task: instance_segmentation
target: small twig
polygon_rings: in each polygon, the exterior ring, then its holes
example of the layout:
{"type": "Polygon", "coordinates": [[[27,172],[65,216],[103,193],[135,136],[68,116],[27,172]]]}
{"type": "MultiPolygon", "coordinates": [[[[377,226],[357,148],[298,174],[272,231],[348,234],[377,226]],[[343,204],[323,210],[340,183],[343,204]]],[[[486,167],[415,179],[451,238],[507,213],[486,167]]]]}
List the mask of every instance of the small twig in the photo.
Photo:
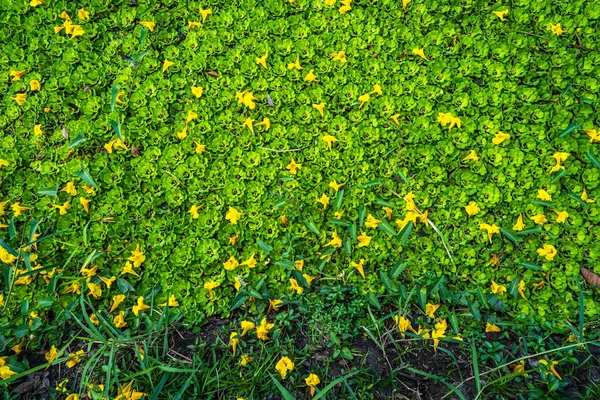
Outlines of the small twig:
{"type": "Polygon", "coordinates": [[[309,147],[310,146],[301,147],[303,148],[291,149],[287,149],[283,150],[279,149],[273,149],[259,146],[258,148],[261,149],[265,150],[279,153],[290,152],[300,151],[309,147]]]}

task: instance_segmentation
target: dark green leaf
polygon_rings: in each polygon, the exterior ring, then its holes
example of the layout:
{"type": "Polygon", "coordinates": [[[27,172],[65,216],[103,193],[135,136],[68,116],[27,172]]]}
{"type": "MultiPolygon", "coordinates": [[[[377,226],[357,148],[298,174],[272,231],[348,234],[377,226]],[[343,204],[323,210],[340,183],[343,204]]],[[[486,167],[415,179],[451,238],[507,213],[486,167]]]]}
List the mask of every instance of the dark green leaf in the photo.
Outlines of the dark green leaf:
{"type": "Polygon", "coordinates": [[[38,194],[50,196],[54,197],[58,197],[58,194],[59,186],[52,186],[54,187],[50,187],[42,189],[41,189],[37,192],[38,194]]]}
{"type": "Polygon", "coordinates": [[[397,168],[396,173],[406,184],[408,184],[410,183],[408,179],[402,172],[399,168],[398,170],[397,168]]]}
{"type": "Polygon", "coordinates": [[[600,169],[600,161],[596,155],[595,154],[592,148],[590,148],[585,154],[588,159],[595,167],[600,169]]]}
{"type": "Polygon", "coordinates": [[[285,199],[280,199],[274,204],[273,209],[276,209],[286,204],[287,202],[287,200],[285,199]]]}
{"type": "Polygon", "coordinates": [[[529,261],[524,261],[520,263],[519,266],[525,267],[525,268],[537,271],[543,271],[543,268],[537,264],[529,261]]]}
{"type": "Polygon", "coordinates": [[[16,257],[19,255],[5,242],[1,239],[0,240],[0,246],[1,246],[10,254],[16,257]]]}
{"type": "Polygon", "coordinates": [[[72,148],[76,147],[82,143],[84,143],[86,140],[82,131],[80,130],[75,138],[72,139],[68,147],[68,149],[72,149],[72,148]]]}
{"type": "Polygon", "coordinates": [[[393,205],[390,203],[380,199],[376,198],[372,201],[374,201],[374,203],[380,206],[385,207],[393,208],[393,205]]]}
{"type": "Polygon", "coordinates": [[[343,244],[344,252],[347,256],[350,256],[352,253],[352,245],[351,240],[348,236],[344,236],[343,240],[343,244]]]}
{"type": "Polygon", "coordinates": [[[277,388],[280,392],[283,397],[284,400],[296,400],[296,398],[286,389],[281,384],[278,380],[273,377],[273,375],[269,374],[272,380],[277,388]]]}
{"type": "Polygon", "coordinates": [[[394,266],[391,271],[390,276],[394,279],[398,277],[403,272],[406,267],[408,263],[406,262],[401,263],[403,262],[398,261],[394,266]]]}
{"type": "Polygon", "coordinates": [[[349,227],[352,224],[351,221],[344,219],[329,219],[328,222],[332,224],[345,227],[349,227]]]}
{"type": "Polygon", "coordinates": [[[373,292],[368,292],[366,295],[367,300],[368,300],[371,305],[378,309],[381,309],[381,305],[377,298],[373,292]]]}
{"type": "Polygon", "coordinates": [[[82,163],[81,166],[81,170],[73,173],[73,174],[81,179],[89,185],[97,189],[98,187],[96,183],[92,177],[91,176],[86,166],[82,163]]]}
{"type": "Polygon", "coordinates": [[[42,298],[38,301],[38,305],[41,307],[48,307],[52,306],[52,305],[56,299],[55,297],[50,296],[42,298]]]}
{"type": "Polygon", "coordinates": [[[563,137],[568,135],[575,131],[577,129],[582,126],[582,125],[583,124],[578,121],[573,121],[568,127],[559,134],[559,137],[563,137]]]}
{"type": "Polygon", "coordinates": [[[307,228],[317,235],[320,236],[320,231],[317,227],[312,220],[308,219],[309,220],[305,220],[304,222],[307,228]]]}
{"type": "Polygon", "coordinates": [[[396,233],[393,227],[385,220],[383,220],[383,221],[377,224],[378,228],[380,229],[389,235],[394,236],[396,236],[396,233]]]}
{"type": "Polygon", "coordinates": [[[481,316],[479,308],[479,304],[476,300],[475,302],[471,303],[468,304],[468,308],[471,314],[477,321],[481,321],[481,316]]]}
{"type": "Polygon", "coordinates": [[[111,99],[110,104],[111,112],[113,112],[115,107],[115,102],[118,95],[119,89],[118,87],[113,84],[112,86],[111,84],[111,99]]]}
{"type": "Polygon", "coordinates": [[[15,219],[14,215],[10,217],[9,224],[9,239],[12,240],[16,235],[17,234],[15,224],[15,219]]]}
{"type": "Polygon", "coordinates": [[[387,292],[391,294],[395,294],[397,293],[397,289],[395,284],[394,283],[384,271],[380,270],[379,273],[383,284],[387,292]]]}
{"type": "Polygon", "coordinates": [[[113,129],[116,135],[119,140],[124,141],[122,134],[121,125],[120,121],[109,120],[109,123],[113,129]]]}
{"type": "Polygon", "coordinates": [[[517,246],[524,240],[520,238],[511,230],[505,229],[501,227],[500,230],[505,237],[509,240],[516,246],[517,246]]]}
{"type": "Polygon", "coordinates": [[[516,232],[515,231],[516,235],[522,236],[532,234],[538,234],[543,232],[545,231],[539,228],[534,227],[532,228],[528,228],[521,231],[516,232]]]}
{"type": "Polygon", "coordinates": [[[359,186],[359,188],[365,188],[375,186],[381,184],[381,181],[379,180],[372,180],[372,181],[365,183],[359,186]]]}
{"type": "Polygon", "coordinates": [[[234,299],[232,305],[230,309],[230,311],[232,311],[242,306],[248,300],[250,296],[244,291],[240,291],[234,299]]]}
{"type": "Polygon", "coordinates": [[[258,239],[257,238],[256,242],[260,249],[268,256],[273,249],[273,247],[265,242],[258,239]]]}
{"type": "Polygon", "coordinates": [[[398,240],[403,247],[406,243],[409,237],[413,227],[413,222],[409,221],[406,225],[401,231],[398,236],[398,240]]]}
{"type": "Polygon", "coordinates": [[[338,211],[341,207],[343,200],[344,193],[344,189],[340,189],[342,190],[339,190],[334,200],[333,205],[333,209],[334,211],[338,211]]]}
{"type": "Polygon", "coordinates": [[[132,61],[140,63],[139,62],[149,53],[148,51],[144,51],[135,54],[130,57],[132,61]]]}
{"type": "Polygon", "coordinates": [[[121,278],[117,279],[117,286],[120,292],[124,294],[125,294],[130,291],[134,293],[135,290],[131,284],[126,280],[121,278]]]}
{"type": "Polygon", "coordinates": [[[363,225],[366,214],[366,209],[364,205],[360,205],[359,208],[358,212],[359,220],[359,226],[362,227],[363,225]]]}
{"type": "Polygon", "coordinates": [[[568,174],[568,169],[564,169],[559,171],[550,182],[550,184],[553,184],[568,174]]]}
{"type": "Polygon", "coordinates": [[[140,48],[143,48],[146,36],[147,36],[148,30],[146,27],[142,27],[140,34],[139,40],[140,48]]]}

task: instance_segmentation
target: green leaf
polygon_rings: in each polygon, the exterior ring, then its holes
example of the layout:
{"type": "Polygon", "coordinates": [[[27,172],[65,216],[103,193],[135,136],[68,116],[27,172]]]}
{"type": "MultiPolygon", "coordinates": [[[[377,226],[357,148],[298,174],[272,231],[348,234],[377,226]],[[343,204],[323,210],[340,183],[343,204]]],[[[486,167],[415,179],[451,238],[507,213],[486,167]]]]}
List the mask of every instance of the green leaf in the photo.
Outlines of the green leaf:
{"type": "Polygon", "coordinates": [[[510,294],[515,298],[518,296],[518,286],[521,280],[521,278],[514,278],[509,285],[508,292],[510,294]]]}
{"type": "Polygon", "coordinates": [[[81,164],[81,170],[73,173],[73,174],[81,179],[89,185],[97,189],[98,189],[98,187],[96,183],[92,177],[91,176],[86,166],[82,163],[81,164]]]}
{"type": "Polygon", "coordinates": [[[382,184],[380,180],[373,180],[359,186],[359,188],[365,188],[374,186],[382,184]]]}
{"type": "Polygon", "coordinates": [[[4,248],[8,253],[16,257],[19,255],[5,242],[1,239],[0,240],[0,246],[4,248]]]}
{"type": "Polygon", "coordinates": [[[86,140],[82,131],[80,130],[75,138],[72,139],[68,147],[68,149],[72,149],[72,148],[76,147],[82,143],[84,143],[86,140]]]}
{"type": "Polygon", "coordinates": [[[398,170],[397,168],[396,173],[407,185],[411,183],[409,181],[408,179],[402,172],[399,168],[398,170]]]}
{"type": "Polygon", "coordinates": [[[37,194],[45,195],[53,197],[58,197],[58,194],[59,186],[52,186],[54,187],[50,187],[38,190],[37,194]]]}
{"type": "Polygon", "coordinates": [[[398,261],[394,266],[391,271],[390,276],[394,279],[398,277],[403,272],[406,267],[408,263],[407,262],[401,263],[403,262],[398,261]]]}
{"type": "Polygon", "coordinates": [[[337,194],[334,200],[333,205],[333,209],[334,211],[338,211],[341,207],[343,200],[344,193],[344,189],[340,189],[337,194]]]}
{"type": "Polygon", "coordinates": [[[148,51],[144,51],[135,54],[130,57],[131,60],[135,62],[141,62],[144,57],[149,53],[148,51]]]}
{"type": "Polygon", "coordinates": [[[380,270],[379,273],[383,284],[386,290],[391,294],[395,294],[397,293],[397,289],[394,283],[384,271],[380,270]]]}
{"type": "Polygon", "coordinates": [[[359,208],[358,212],[359,220],[359,226],[361,226],[362,227],[364,222],[366,211],[366,209],[364,205],[360,205],[359,208]]]}
{"type": "Polygon", "coordinates": [[[265,242],[258,239],[257,238],[256,242],[259,247],[264,253],[268,256],[273,249],[273,247],[265,242]]]}
{"type": "Polygon", "coordinates": [[[481,316],[479,308],[479,304],[476,300],[475,302],[471,303],[468,304],[468,308],[471,314],[477,321],[481,321],[481,316]]]}
{"type": "Polygon", "coordinates": [[[573,200],[577,202],[586,208],[589,208],[589,204],[587,203],[574,193],[570,191],[567,194],[568,197],[573,200]]]}
{"type": "Polygon", "coordinates": [[[344,236],[343,241],[343,245],[344,251],[347,256],[350,256],[352,253],[352,244],[350,239],[348,236],[344,236]]]}
{"type": "Polygon", "coordinates": [[[564,169],[559,171],[550,182],[550,184],[553,184],[568,174],[568,169],[564,169]]]}
{"type": "Polygon", "coordinates": [[[413,226],[413,222],[409,221],[406,225],[401,231],[398,236],[398,240],[403,247],[405,245],[412,230],[413,226]]]}
{"type": "Polygon", "coordinates": [[[376,204],[380,206],[385,207],[393,208],[394,206],[390,203],[380,199],[376,198],[372,201],[376,204]]]}
{"type": "Polygon", "coordinates": [[[535,263],[528,261],[524,261],[519,264],[519,265],[528,269],[538,271],[543,271],[543,268],[539,265],[535,263]]]}
{"type": "Polygon", "coordinates": [[[269,373],[270,376],[273,382],[282,395],[284,400],[296,400],[296,398],[286,389],[281,384],[273,375],[269,373]]]}
{"type": "Polygon", "coordinates": [[[21,338],[28,334],[29,330],[30,327],[28,323],[26,324],[22,324],[18,326],[17,327],[14,332],[14,335],[18,338],[20,339],[21,338]]]}
{"type": "Polygon", "coordinates": [[[377,224],[378,228],[380,229],[389,235],[394,236],[396,236],[397,235],[393,227],[389,224],[387,220],[383,220],[383,221],[377,224]]]}
{"type": "Polygon", "coordinates": [[[344,219],[329,219],[328,222],[332,224],[345,227],[350,227],[348,226],[352,225],[351,221],[344,219]]]}
{"type": "Polygon", "coordinates": [[[124,141],[122,134],[121,125],[120,121],[109,120],[109,123],[113,129],[116,135],[119,140],[124,141]]]}
{"type": "Polygon", "coordinates": [[[570,134],[583,125],[578,121],[573,121],[568,127],[559,134],[559,138],[560,136],[561,138],[570,134]]]}
{"type": "Polygon", "coordinates": [[[317,235],[320,236],[320,231],[312,220],[308,219],[304,221],[304,222],[307,228],[317,235]]]}
{"type": "Polygon", "coordinates": [[[588,159],[595,167],[600,169],[600,161],[596,155],[595,154],[592,148],[590,148],[585,154],[588,159]]]}
{"type": "Polygon", "coordinates": [[[459,332],[459,327],[458,320],[456,314],[452,311],[451,311],[448,317],[450,324],[454,331],[454,332],[458,334],[459,332]]]}
{"type": "Polygon", "coordinates": [[[511,230],[505,229],[501,227],[500,230],[505,237],[509,240],[516,246],[517,246],[524,240],[520,238],[511,230]]]}
{"type": "Polygon", "coordinates": [[[38,305],[41,307],[48,307],[52,306],[52,305],[56,299],[56,298],[52,296],[48,296],[43,298],[38,301],[38,305]]]}
{"type": "Polygon", "coordinates": [[[110,104],[111,112],[113,112],[114,111],[116,99],[118,95],[119,89],[118,87],[113,84],[112,86],[111,84],[111,99],[110,104]]]}
{"type": "Polygon", "coordinates": [[[117,286],[120,292],[124,294],[128,292],[134,292],[135,290],[131,284],[126,280],[121,278],[120,278],[118,279],[117,280],[117,286]]]}
{"type": "Polygon", "coordinates": [[[273,205],[273,209],[276,209],[286,204],[287,202],[287,200],[285,199],[280,199],[273,205]]]}
{"type": "Polygon", "coordinates": [[[146,36],[147,36],[148,30],[146,27],[142,27],[140,34],[139,40],[140,48],[143,48],[146,36]]]}
{"type": "Polygon", "coordinates": [[[381,309],[381,305],[377,298],[373,292],[368,292],[366,295],[367,300],[368,300],[371,305],[378,309],[381,309]]]}
{"type": "Polygon", "coordinates": [[[539,200],[532,200],[532,203],[546,207],[553,208],[557,207],[556,206],[554,202],[539,200]]]}
{"type": "Polygon", "coordinates": [[[9,239],[12,240],[17,234],[15,224],[15,219],[14,215],[10,218],[9,223],[9,239]]]}
{"type": "Polygon", "coordinates": [[[349,232],[353,240],[353,241],[357,241],[357,228],[356,224],[352,224],[352,225],[348,227],[349,232]]]}
{"type": "Polygon", "coordinates": [[[231,306],[230,311],[232,311],[242,306],[250,297],[245,291],[240,291],[234,299],[231,306]]]}
{"type": "Polygon", "coordinates": [[[533,227],[532,228],[528,228],[521,231],[516,232],[515,231],[516,235],[522,236],[532,234],[537,234],[542,233],[545,231],[539,228],[533,227]]]}

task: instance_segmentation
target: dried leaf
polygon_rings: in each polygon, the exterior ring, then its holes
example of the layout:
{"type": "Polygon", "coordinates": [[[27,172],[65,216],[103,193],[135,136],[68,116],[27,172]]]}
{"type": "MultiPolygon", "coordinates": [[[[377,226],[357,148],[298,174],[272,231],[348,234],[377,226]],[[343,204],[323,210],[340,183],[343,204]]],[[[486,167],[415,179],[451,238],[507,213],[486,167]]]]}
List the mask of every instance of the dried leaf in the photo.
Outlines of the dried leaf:
{"type": "Polygon", "coordinates": [[[87,93],[91,90],[89,86],[85,86],[87,87],[84,87],[83,92],[86,93],[87,93]]]}
{"type": "Polygon", "coordinates": [[[273,107],[275,107],[275,105],[272,100],[271,96],[268,93],[267,96],[267,100],[268,106],[273,107]]]}
{"type": "Polygon", "coordinates": [[[596,286],[600,287],[600,277],[591,271],[583,267],[580,267],[580,270],[581,274],[584,278],[587,283],[592,286],[596,286]]]}
{"type": "Polygon", "coordinates": [[[214,71],[207,71],[207,74],[212,77],[217,78],[218,78],[219,74],[214,71]]]}
{"type": "Polygon", "coordinates": [[[134,158],[140,156],[141,150],[141,149],[133,145],[131,145],[131,151],[132,155],[134,158]]]}
{"type": "Polygon", "coordinates": [[[65,140],[69,140],[69,133],[67,129],[63,125],[62,131],[62,135],[65,140]]]}

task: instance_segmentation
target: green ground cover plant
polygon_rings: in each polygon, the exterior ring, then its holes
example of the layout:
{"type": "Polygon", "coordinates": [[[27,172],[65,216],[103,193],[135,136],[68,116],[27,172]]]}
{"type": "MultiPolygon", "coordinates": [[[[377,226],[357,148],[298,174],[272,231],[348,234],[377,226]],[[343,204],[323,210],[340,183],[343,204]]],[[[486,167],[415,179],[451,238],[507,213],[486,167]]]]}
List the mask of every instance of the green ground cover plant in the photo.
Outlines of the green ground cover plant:
{"type": "Polygon", "coordinates": [[[600,187],[598,96],[600,85],[600,3],[585,0],[503,2],[410,0],[108,1],[0,0],[0,239],[2,282],[0,289],[0,380],[6,400],[27,394],[60,399],[267,398],[510,398],[595,398],[600,392],[594,380],[600,377],[599,325],[600,187]],[[398,382],[411,382],[400,392],[398,382]]]}

